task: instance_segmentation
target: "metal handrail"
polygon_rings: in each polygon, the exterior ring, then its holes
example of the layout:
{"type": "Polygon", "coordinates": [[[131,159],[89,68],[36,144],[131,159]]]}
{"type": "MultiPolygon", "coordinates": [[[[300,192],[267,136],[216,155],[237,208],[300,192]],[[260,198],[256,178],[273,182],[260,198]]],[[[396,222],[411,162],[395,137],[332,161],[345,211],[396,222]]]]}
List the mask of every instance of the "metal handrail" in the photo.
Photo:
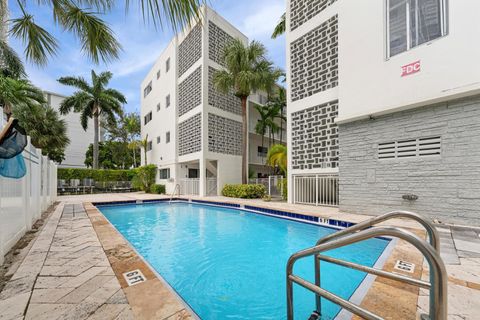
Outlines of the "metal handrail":
{"type": "MultiPolygon", "coordinates": [[[[374,227],[349,235],[344,236],[296,253],[289,258],[287,265],[287,320],[293,320],[293,282],[294,282],[313,292],[317,295],[325,298],[341,306],[347,310],[368,320],[380,320],[382,318],[361,307],[330,292],[293,274],[293,268],[296,261],[309,256],[317,256],[322,252],[334,249],[376,237],[386,236],[390,236],[402,239],[408,242],[418,249],[427,260],[430,270],[431,277],[429,285],[431,290],[429,314],[430,319],[441,320],[447,320],[447,275],[445,267],[438,251],[430,244],[408,231],[399,228],[391,227],[374,227]]],[[[376,275],[381,276],[426,288],[426,284],[417,280],[413,279],[406,281],[403,276],[398,275],[380,270],[374,269],[376,275]]],[[[372,273],[372,268],[367,267],[348,262],[343,262],[342,266],[351,267],[372,273]]],[[[337,263],[336,259],[330,258],[328,262],[337,263]]]]}
{"type": "MultiPolygon", "coordinates": [[[[405,218],[413,220],[421,224],[426,229],[430,243],[439,254],[440,252],[440,238],[436,229],[432,222],[431,222],[422,216],[416,213],[407,211],[392,211],[357,224],[347,228],[343,229],[319,239],[316,244],[317,246],[337,238],[363,230],[385,221],[396,218],[405,218]]],[[[318,255],[314,258],[315,270],[315,284],[320,287],[320,259],[318,255]]],[[[320,297],[316,294],[316,305],[317,311],[321,311],[321,302],[320,297]]]]}
{"type": "Polygon", "coordinates": [[[178,189],[178,193],[180,196],[180,184],[176,184],[174,189],[171,195],[169,202],[169,204],[171,203],[177,189],[178,189]]]}

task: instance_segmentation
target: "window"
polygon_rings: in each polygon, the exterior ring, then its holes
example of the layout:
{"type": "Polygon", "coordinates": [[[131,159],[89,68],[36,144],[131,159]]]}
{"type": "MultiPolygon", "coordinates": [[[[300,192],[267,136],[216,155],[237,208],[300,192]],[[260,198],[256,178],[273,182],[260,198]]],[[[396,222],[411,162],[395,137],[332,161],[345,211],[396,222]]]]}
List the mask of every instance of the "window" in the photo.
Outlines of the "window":
{"type": "Polygon", "coordinates": [[[152,82],[150,81],[148,85],[144,88],[144,97],[146,97],[152,90],[152,82]]]}
{"type": "Polygon", "coordinates": [[[166,143],[169,143],[170,141],[170,132],[167,132],[166,135],[166,143]]]}
{"type": "Polygon", "coordinates": [[[161,142],[161,138],[159,135],[157,138],[157,144],[160,144],[161,142]]]}
{"type": "Polygon", "coordinates": [[[266,147],[258,146],[257,149],[257,156],[260,157],[266,157],[268,152],[268,148],[266,147]]]}
{"type": "Polygon", "coordinates": [[[160,111],[161,107],[160,103],[158,103],[157,106],[157,112],[160,111]]]}
{"type": "Polygon", "coordinates": [[[170,105],[170,95],[167,95],[166,98],[166,107],[167,109],[170,105]]]}
{"type": "Polygon", "coordinates": [[[378,144],[378,159],[394,159],[409,158],[441,155],[441,137],[435,137],[412,139],[391,142],[383,143],[378,144]]]}
{"type": "Polygon", "coordinates": [[[170,59],[169,57],[166,61],[166,71],[167,73],[170,69],[170,59]]]}
{"type": "Polygon", "coordinates": [[[447,34],[446,0],[387,0],[388,6],[387,18],[388,32],[388,56],[391,57],[427,42],[434,40],[447,34]]]}
{"type": "Polygon", "coordinates": [[[145,125],[149,123],[152,119],[152,112],[149,112],[148,114],[144,116],[144,123],[145,125]]]}
{"type": "Polygon", "coordinates": [[[147,144],[147,151],[151,151],[153,147],[152,141],[148,141],[147,144]]]}
{"type": "Polygon", "coordinates": [[[162,71],[158,70],[156,75],[157,79],[159,79],[161,74],[161,72],[162,71]]]}
{"type": "Polygon", "coordinates": [[[162,179],[170,179],[170,169],[168,168],[164,168],[166,169],[159,169],[159,178],[162,179]]]}

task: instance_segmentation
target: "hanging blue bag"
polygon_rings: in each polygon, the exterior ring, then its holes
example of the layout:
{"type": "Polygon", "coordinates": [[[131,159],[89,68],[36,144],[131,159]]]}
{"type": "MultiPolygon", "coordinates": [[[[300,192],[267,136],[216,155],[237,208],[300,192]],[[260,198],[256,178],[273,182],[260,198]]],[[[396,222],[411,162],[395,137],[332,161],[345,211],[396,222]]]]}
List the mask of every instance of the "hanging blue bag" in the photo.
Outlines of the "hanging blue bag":
{"type": "Polygon", "coordinates": [[[18,155],[12,158],[8,159],[0,159],[0,175],[4,177],[18,179],[22,178],[26,173],[26,167],[24,159],[22,154],[18,154],[18,155]]]}

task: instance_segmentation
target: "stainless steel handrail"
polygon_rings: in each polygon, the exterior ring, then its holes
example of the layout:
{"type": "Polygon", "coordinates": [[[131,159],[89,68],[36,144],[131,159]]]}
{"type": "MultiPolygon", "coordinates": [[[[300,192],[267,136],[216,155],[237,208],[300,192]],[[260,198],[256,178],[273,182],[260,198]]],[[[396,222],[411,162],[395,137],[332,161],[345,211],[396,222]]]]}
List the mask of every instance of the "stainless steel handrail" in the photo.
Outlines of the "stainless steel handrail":
{"type": "MultiPolygon", "coordinates": [[[[431,222],[422,216],[416,213],[407,211],[392,211],[365,221],[344,229],[338,231],[322,238],[317,241],[316,245],[319,245],[340,237],[349,234],[363,230],[385,221],[396,218],[405,218],[413,220],[421,224],[426,229],[430,244],[435,248],[437,252],[440,252],[440,238],[436,229],[432,222],[431,222]]],[[[320,260],[317,255],[314,260],[315,270],[315,284],[320,288],[320,260]]],[[[317,311],[321,311],[321,298],[316,294],[316,305],[317,311]]]]}
{"type": "Polygon", "coordinates": [[[177,189],[178,189],[178,193],[180,196],[180,184],[176,184],[174,189],[171,195],[169,202],[169,204],[171,203],[177,189]]]}
{"type": "MultiPolygon", "coordinates": [[[[341,247],[375,237],[390,236],[402,239],[408,242],[418,249],[427,260],[430,270],[430,284],[431,292],[429,314],[430,319],[441,320],[447,320],[447,275],[445,267],[438,251],[431,245],[410,232],[399,228],[389,227],[374,227],[349,235],[344,236],[296,253],[289,258],[287,265],[287,320],[293,320],[293,282],[294,282],[312,291],[316,294],[338,304],[349,311],[366,319],[371,320],[377,320],[382,318],[320,287],[293,275],[293,268],[296,261],[309,256],[316,256],[323,252],[341,247]]],[[[392,273],[387,277],[400,281],[405,281],[392,273]]],[[[384,271],[375,274],[379,276],[385,276],[384,271]]],[[[351,262],[343,265],[351,268],[351,262]]],[[[372,270],[362,269],[366,272],[370,272],[372,270]]],[[[423,282],[418,285],[424,286],[423,282]]],[[[411,281],[410,284],[416,284],[411,281]]],[[[332,259],[331,262],[336,263],[332,259]]]]}

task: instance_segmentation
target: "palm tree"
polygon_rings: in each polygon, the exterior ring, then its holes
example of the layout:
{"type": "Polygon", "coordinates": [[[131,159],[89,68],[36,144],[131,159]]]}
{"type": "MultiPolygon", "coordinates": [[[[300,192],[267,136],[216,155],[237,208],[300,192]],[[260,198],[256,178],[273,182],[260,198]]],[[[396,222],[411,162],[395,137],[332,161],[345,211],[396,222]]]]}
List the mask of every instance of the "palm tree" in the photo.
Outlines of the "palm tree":
{"type": "Polygon", "coordinates": [[[225,70],[217,71],[214,75],[214,82],[216,89],[226,94],[233,92],[241,101],[243,122],[242,135],[243,140],[242,153],[242,183],[247,183],[247,129],[247,100],[251,93],[260,90],[271,91],[271,84],[272,74],[280,76],[283,72],[279,69],[273,67],[273,63],[266,58],[266,50],[264,46],[258,42],[254,41],[246,45],[239,39],[235,39],[226,47],[224,52],[225,70]]]}
{"type": "Polygon", "coordinates": [[[145,138],[141,140],[140,141],[141,148],[143,149],[144,153],[144,165],[147,166],[147,158],[148,140],[148,134],[146,134],[145,138]]]}
{"type": "Polygon", "coordinates": [[[45,99],[42,91],[33,85],[27,80],[20,79],[15,79],[1,75],[0,76],[0,103],[3,107],[3,110],[6,115],[8,120],[12,114],[12,110],[13,106],[20,106],[24,105],[29,107],[37,105],[41,105],[45,103],[45,99]]]}
{"type": "Polygon", "coordinates": [[[284,87],[278,86],[275,95],[271,96],[267,104],[271,110],[272,121],[279,119],[280,121],[280,128],[277,124],[277,131],[280,131],[280,142],[284,141],[283,140],[283,123],[287,121],[285,114],[286,102],[286,91],[284,87]]]}
{"type": "Polygon", "coordinates": [[[67,114],[72,110],[77,113],[80,113],[80,119],[83,129],[86,130],[88,126],[88,119],[93,117],[94,125],[93,164],[93,169],[98,169],[99,116],[102,116],[111,123],[116,123],[115,115],[120,115],[123,113],[122,104],[126,103],[126,98],[118,90],[106,88],[112,76],[112,72],[103,72],[97,75],[93,69],[91,72],[92,81],[92,85],[89,85],[86,80],[81,77],[63,77],[57,80],[62,84],[75,87],[78,89],[73,95],[63,100],[60,106],[60,114],[67,114]]]}
{"type": "Polygon", "coordinates": [[[286,13],[284,13],[281,17],[279,22],[275,28],[272,34],[271,38],[274,39],[285,33],[286,29],[286,13]]]}
{"type": "Polygon", "coordinates": [[[10,47],[6,41],[0,39],[0,75],[13,78],[18,79],[26,77],[26,74],[23,63],[15,51],[10,47]]]}
{"type": "Polygon", "coordinates": [[[134,167],[137,167],[136,160],[136,151],[140,148],[137,142],[140,135],[141,129],[140,117],[138,113],[128,113],[123,119],[124,125],[128,135],[129,142],[128,147],[133,153],[133,157],[134,167]]]}
{"type": "Polygon", "coordinates": [[[42,154],[46,155],[52,160],[61,163],[65,158],[65,150],[70,141],[67,134],[67,125],[64,119],[60,119],[58,112],[51,107],[46,105],[35,104],[31,105],[22,104],[13,106],[13,116],[18,119],[20,124],[31,138],[31,143],[36,147],[42,149],[42,154]]]}
{"type": "Polygon", "coordinates": [[[260,135],[261,135],[261,145],[263,151],[265,134],[266,134],[268,130],[269,120],[269,114],[268,109],[263,106],[255,104],[254,107],[256,109],[260,116],[255,127],[255,132],[260,135]]]}
{"type": "MultiPolygon", "coordinates": [[[[118,1],[112,0],[44,0],[40,1],[31,1],[35,6],[48,6],[52,11],[52,15],[55,25],[59,26],[62,30],[72,34],[81,42],[81,50],[95,63],[102,61],[106,62],[118,58],[122,46],[117,40],[114,33],[107,24],[99,16],[110,12],[118,1]]],[[[7,32],[24,43],[26,59],[38,65],[45,65],[48,61],[48,57],[58,53],[59,43],[51,33],[36,23],[34,16],[29,11],[27,5],[30,1],[19,0],[15,2],[17,10],[8,10],[8,0],[0,0],[0,40],[5,41],[7,32]],[[12,12],[20,12],[19,16],[7,19],[12,12]],[[8,22],[12,24],[8,31],[8,22]]],[[[155,25],[159,24],[162,26],[165,19],[175,29],[190,22],[192,18],[198,18],[198,9],[203,0],[140,0],[138,5],[142,11],[144,20],[152,19],[155,25]]],[[[130,0],[124,0],[126,9],[130,9],[130,0]]]]}
{"type": "Polygon", "coordinates": [[[267,155],[267,162],[270,166],[275,167],[273,168],[278,167],[282,173],[282,174],[286,175],[287,171],[287,148],[285,145],[281,144],[274,144],[270,149],[267,155]]]}

